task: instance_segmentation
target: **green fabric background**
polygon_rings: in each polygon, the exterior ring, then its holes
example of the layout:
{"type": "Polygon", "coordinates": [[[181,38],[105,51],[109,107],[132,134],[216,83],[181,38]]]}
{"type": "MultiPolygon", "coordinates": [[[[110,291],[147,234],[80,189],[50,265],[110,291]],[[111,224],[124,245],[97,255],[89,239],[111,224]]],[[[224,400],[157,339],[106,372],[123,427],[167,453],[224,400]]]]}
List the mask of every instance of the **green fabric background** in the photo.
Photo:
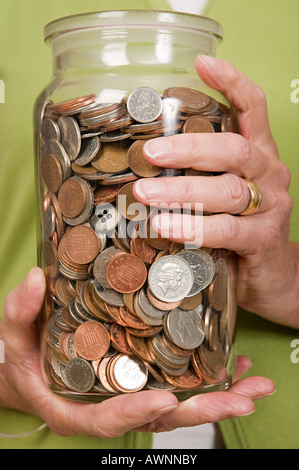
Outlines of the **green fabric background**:
{"type": "MultiPolygon", "coordinates": [[[[218,55],[229,60],[237,66],[248,76],[262,87],[266,94],[272,132],[279,147],[281,160],[291,169],[292,181],[290,191],[294,204],[291,222],[291,238],[299,242],[299,195],[298,186],[299,180],[298,149],[299,105],[291,102],[290,95],[293,90],[290,86],[293,79],[299,78],[299,58],[296,48],[299,42],[299,3],[292,0],[279,1],[273,0],[210,0],[205,14],[222,23],[224,30],[224,40],[218,51],[218,55]]],[[[256,402],[256,413],[245,418],[229,420],[220,424],[227,448],[260,449],[290,449],[299,448],[299,398],[298,394],[299,374],[299,364],[291,363],[290,356],[292,349],[290,345],[292,340],[299,337],[298,331],[272,324],[253,315],[240,311],[238,316],[237,333],[237,351],[250,357],[253,365],[248,375],[262,375],[270,378],[276,383],[276,392],[273,396],[256,402]]],[[[275,286],[273,286],[273,296],[275,296],[275,286]]]]}
{"type": "MultiPolygon", "coordinates": [[[[61,16],[88,11],[124,8],[124,1],[112,0],[108,3],[100,0],[53,0],[49,3],[36,0],[1,0],[0,11],[0,78],[5,82],[5,103],[0,105],[0,214],[1,232],[0,255],[0,305],[3,305],[6,294],[22,280],[27,272],[36,262],[35,216],[32,115],[33,102],[51,76],[51,52],[43,43],[43,28],[46,23],[61,16]]],[[[270,120],[274,136],[279,146],[281,158],[291,169],[293,179],[290,191],[294,201],[291,231],[292,239],[298,240],[299,227],[298,182],[299,178],[298,151],[299,104],[290,103],[291,81],[299,76],[299,60],[296,48],[299,38],[298,20],[299,16],[299,3],[292,0],[259,0],[210,0],[205,14],[219,21],[224,26],[224,40],[218,51],[218,55],[231,61],[265,90],[268,101],[270,120]]],[[[298,331],[272,324],[240,310],[238,319],[237,340],[238,353],[249,355],[253,364],[250,374],[265,375],[275,381],[277,390],[273,396],[256,403],[256,413],[245,418],[228,420],[220,424],[227,448],[299,448],[299,413],[298,382],[299,364],[293,364],[290,359],[291,349],[290,344],[293,339],[299,337],[298,331]]],[[[149,448],[151,444],[151,434],[128,433],[123,437],[107,441],[79,436],[68,438],[57,436],[46,429],[26,439],[0,439],[0,448],[149,448]]],[[[0,432],[14,433],[28,431],[41,423],[38,419],[12,410],[0,409],[0,432]]],[[[137,1],[131,0],[126,3],[127,8],[169,9],[165,1],[137,1]]]]}

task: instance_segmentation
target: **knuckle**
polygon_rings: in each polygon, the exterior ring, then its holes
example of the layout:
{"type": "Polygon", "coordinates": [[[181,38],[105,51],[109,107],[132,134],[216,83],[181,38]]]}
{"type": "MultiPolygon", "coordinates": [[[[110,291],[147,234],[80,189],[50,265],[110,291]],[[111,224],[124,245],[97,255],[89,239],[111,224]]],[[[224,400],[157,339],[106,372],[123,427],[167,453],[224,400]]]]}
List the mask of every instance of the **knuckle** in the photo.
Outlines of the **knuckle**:
{"type": "Polygon", "coordinates": [[[226,243],[230,243],[239,237],[240,233],[240,225],[237,217],[232,216],[228,214],[223,214],[219,220],[219,229],[221,233],[222,237],[221,237],[226,243]]]}
{"type": "Polygon", "coordinates": [[[223,174],[224,193],[232,201],[233,205],[232,210],[236,209],[238,213],[241,207],[245,206],[248,201],[248,191],[246,186],[240,177],[234,174],[223,174]]]}

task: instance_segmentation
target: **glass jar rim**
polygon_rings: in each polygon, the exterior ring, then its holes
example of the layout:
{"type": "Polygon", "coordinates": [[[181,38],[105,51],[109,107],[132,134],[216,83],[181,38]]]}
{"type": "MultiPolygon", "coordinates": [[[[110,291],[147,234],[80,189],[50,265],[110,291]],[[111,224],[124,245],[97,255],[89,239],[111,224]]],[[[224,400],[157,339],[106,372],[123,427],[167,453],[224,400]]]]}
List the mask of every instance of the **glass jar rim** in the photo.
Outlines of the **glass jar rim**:
{"type": "Polygon", "coordinates": [[[139,26],[151,28],[164,26],[170,28],[191,30],[212,35],[221,41],[223,33],[221,24],[210,18],[203,16],[188,13],[159,10],[111,10],[107,11],[102,11],[77,14],[63,17],[50,22],[44,27],[44,39],[46,43],[51,42],[51,40],[59,35],[75,31],[94,28],[129,27],[133,28],[139,26]]]}

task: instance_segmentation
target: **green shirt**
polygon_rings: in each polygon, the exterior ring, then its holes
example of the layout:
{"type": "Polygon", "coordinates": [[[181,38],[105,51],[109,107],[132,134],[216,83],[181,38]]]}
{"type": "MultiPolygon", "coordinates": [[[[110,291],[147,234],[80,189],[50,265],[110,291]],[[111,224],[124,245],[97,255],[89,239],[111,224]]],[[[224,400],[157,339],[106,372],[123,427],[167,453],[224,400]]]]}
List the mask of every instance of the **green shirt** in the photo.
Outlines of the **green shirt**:
{"type": "MultiPolygon", "coordinates": [[[[5,83],[5,103],[0,105],[0,210],[1,224],[0,269],[1,276],[0,299],[1,306],[8,292],[22,280],[30,268],[36,264],[35,209],[32,114],[33,104],[37,95],[51,78],[51,51],[43,44],[43,27],[50,21],[70,14],[107,9],[106,2],[95,0],[85,0],[84,4],[79,0],[54,0],[42,3],[37,0],[2,0],[0,10],[0,79],[5,83]]],[[[299,3],[292,0],[254,0],[210,0],[204,14],[219,21],[224,26],[224,40],[218,51],[218,55],[231,61],[265,90],[268,101],[270,120],[274,136],[279,146],[281,158],[291,170],[294,179],[290,190],[294,203],[291,227],[291,238],[299,240],[298,191],[296,184],[298,176],[296,135],[299,123],[299,104],[291,102],[291,82],[299,76],[299,60],[295,50],[299,37],[298,25],[299,3]]],[[[227,448],[299,448],[298,420],[298,365],[291,362],[291,341],[299,336],[297,331],[276,325],[240,310],[238,318],[237,343],[238,353],[248,355],[254,363],[249,375],[264,375],[274,380],[277,390],[275,395],[256,403],[256,413],[244,418],[229,420],[220,423],[227,448]]],[[[130,432],[120,438],[104,440],[82,436],[61,437],[46,429],[29,437],[20,439],[0,439],[0,448],[149,448],[151,444],[151,434],[130,432]]],[[[19,433],[32,429],[40,424],[40,419],[12,410],[0,409],[0,432],[19,433]]],[[[126,8],[169,9],[165,1],[144,1],[131,0],[126,3],[126,8]]],[[[110,0],[108,9],[124,9],[123,0],[110,0]]]]}

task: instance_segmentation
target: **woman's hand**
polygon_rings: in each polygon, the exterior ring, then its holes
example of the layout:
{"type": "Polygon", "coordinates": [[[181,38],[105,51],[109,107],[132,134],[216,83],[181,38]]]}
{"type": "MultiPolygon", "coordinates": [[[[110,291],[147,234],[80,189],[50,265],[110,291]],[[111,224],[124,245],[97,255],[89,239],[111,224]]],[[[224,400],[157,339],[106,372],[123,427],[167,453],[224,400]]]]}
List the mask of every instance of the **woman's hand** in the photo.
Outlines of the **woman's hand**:
{"type": "Polygon", "coordinates": [[[182,134],[150,140],[144,147],[144,155],[152,164],[169,168],[192,168],[196,170],[224,173],[216,176],[189,176],[170,178],[148,178],[138,180],[134,186],[135,197],[142,203],[155,205],[164,204],[203,203],[203,212],[213,213],[207,217],[199,217],[197,221],[189,215],[169,214],[158,215],[153,218],[153,228],[162,235],[179,242],[194,240],[206,247],[226,248],[238,254],[238,273],[237,292],[239,305],[268,319],[288,326],[299,327],[299,298],[297,294],[299,282],[299,250],[297,245],[289,242],[289,222],[292,204],[288,191],[290,180],[289,170],[279,159],[278,150],[270,130],[265,96],[261,89],[231,64],[223,60],[200,56],[196,63],[198,74],[207,85],[221,92],[236,109],[239,133],[214,133],[182,134]],[[252,180],[262,190],[262,204],[256,214],[248,216],[236,216],[245,210],[249,203],[249,190],[244,178],[252,180]],[[196,228],[188,234],[188,227],[196,228]]]}
{"type": "Polygon", "coordinates": [[[5,363],[0,365],[0,406],[13,408],[36,415],[42,419],[53,432],[65,436],[80,434],[103,438],[109,438],[120,436],[129,430],[152,431],[162,431],[211,422],[216,422],[230,417],[245,416],[255,411],[253,401],[273,393],[274,387],[272,381],[261,377],[252,377],[241,380],[240,376],[251,366],[249,360],[243,356],[238,359],[235,381],[230,390],[226,392],[213,392],[209,394],[195,396],[181,403],[170,391],[145,391],[113,397],[98,404],[79,403],[63,399],[49,391],[43,381],[37,324],[36,320],[42,306],[45,292],[45,279],[42,269],[33,268],[22,283],[8,294],[5,304],[4,320],[0,323],[0,336],[5,345],[5,363]]]}

